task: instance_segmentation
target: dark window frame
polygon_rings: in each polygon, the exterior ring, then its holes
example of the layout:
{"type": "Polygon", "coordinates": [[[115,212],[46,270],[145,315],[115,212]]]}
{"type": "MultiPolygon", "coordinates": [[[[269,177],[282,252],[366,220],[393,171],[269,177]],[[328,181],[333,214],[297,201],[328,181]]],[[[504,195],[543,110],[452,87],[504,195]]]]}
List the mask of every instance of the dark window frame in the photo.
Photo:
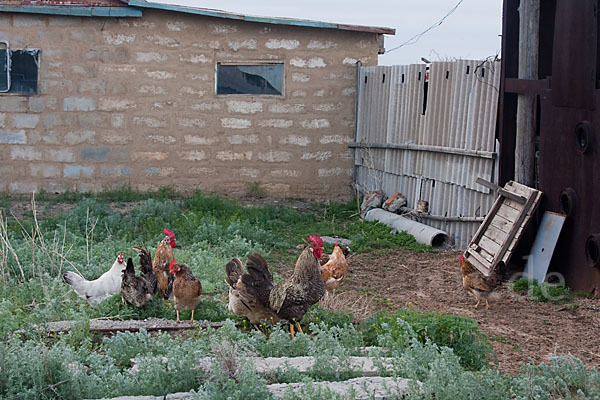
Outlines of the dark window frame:
{"type": "Polygon", "coordinates": [[[40,54],[41,50],[39,48],[11,49],[7,41],[0,41],[5,47],[1,48],[2,58],[3,63],[0,67],[2,83],[5,83],[4,87],[0,90],[0,94],[31,95],[37,95],[39,92],[39,74],[40,54]]]}
{"type": "MultiPolygon", "coordinates": [[[[224,61],[215,63],[215,94],[218,96],[257,96],[280,97],[280,98],[285,97],[285,63],[282,61],[272,61],[257,61],[235,62],[228,62],[224,61]],[[272,90],[278,91],[275,93],[231,93],[223,92],[219,83],[223,76],[220,72],[220,67],[260,67],[263,66],[278,66],[281,70],[281,81],[277,83],[281,86],[280,91],[277,87],[271,86],[272,90]]],[[[265,79],[268,84],[269,82],[265,79]]]]}

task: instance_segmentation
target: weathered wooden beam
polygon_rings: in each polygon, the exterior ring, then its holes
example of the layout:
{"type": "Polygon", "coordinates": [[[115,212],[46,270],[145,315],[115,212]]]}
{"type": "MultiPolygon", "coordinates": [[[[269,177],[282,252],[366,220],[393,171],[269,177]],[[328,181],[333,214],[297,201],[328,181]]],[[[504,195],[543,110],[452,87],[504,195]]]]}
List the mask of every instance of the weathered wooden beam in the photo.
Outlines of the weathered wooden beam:
{"type": "MultiPolygon", "coordinates": [[[[536,94],[519,94],[517,100],[516,135],[515,160],[515,181],[530,187],[535,187],[535,145],[536,123],[536,94]]],[[[519,7],[519,58],[518,79],[538,80],[539,49],[539,28],[540,0],[521,0],[519,7]]]]}
{"type": "MultiPolygon", "coordinates": [[[[174,320],[159,318],[149,318],[144,320],[125,320],[121,321],[102,319],[93,319],[89,321],[90,328],[90,332],[108,333],[123,332],[127,331],[136,332],[142,329],[149,331],[174,331],[196,329],[219,328],[223,326],[224,322],[198,321],[191,322],[186,320],[178,322],[174,320]]],[[[70,331],[78,321],[56,321],[37,326],[37,327],[45,330],[50,333],[60,333],[70,331]]]]}
{"type": "Polygon", "coordinates": [[[551,88],[550,81],[549,79],[525,79],[507,78],[504,80],[505,84],[505,92],[508,93],[524,94],[533,95],[538,95],[542,93],[542,92],[551,88]]]}

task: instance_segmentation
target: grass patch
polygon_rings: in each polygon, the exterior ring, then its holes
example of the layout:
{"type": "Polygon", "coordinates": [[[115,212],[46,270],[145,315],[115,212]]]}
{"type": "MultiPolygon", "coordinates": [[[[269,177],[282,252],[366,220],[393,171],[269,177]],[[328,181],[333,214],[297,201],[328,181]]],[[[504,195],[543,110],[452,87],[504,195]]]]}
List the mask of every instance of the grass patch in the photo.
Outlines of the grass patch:
{"type": "Polygon", "coordinates": [[[556,284],[545,282],[540,284],[534,279],[521,278],[512,285],[513,291],[525,294],[526,292],[534,302],[550,302],[557,304],[568,302],[573,300],[575,293],[563,284],[556,284]]]}
{"type": "MultiPolygon", "coordinates": [[[[167,187],[153,193],[137,193],[126,187],[98,195],[67,193],[57,196],[41,193],[36,198],[38,205],[69,204],[68,212],[43,217],[25,212],[23,218],[4,220],[5,236],[11,248],[0,261],[0,398],[21,399],[94,398],[134,395],[163,396],[168,393],[194,390],[199,398],[271,398],[264,385],[278,381],[301,382],[348,379],[357,373],[348,369],[349,357],[361,355],[365,346],[380,346],[374,357],[392,357],[394,369],[384,374],[422,381],[423,387],[408,390],[406,399],[479,398],[502,399],[509,393],[516,398],[529,398],[533,382],[537,398],[550,398],[556,394],[577,393],[578,398],[598,398],[599,379],[596,370],[587,372],[575,358],[558,358],[547,366],[529,363],[525,373],[513,378],[486,367],[493,354],[488,338],[478,330],[477,322],[458,316],[409,310],[360,317],[362,324],[352,324],[369,302],[366,291],[363,301],[353,303],[355,313],[340,310],[333,302],[328,310],[315,304],[302,321],[307,333],[297,335],[292,341],[285,326],[278,326],[259,332],[235,327],[245,322],[225,309],[228,288],[223,281],[225,263],[233,257],[245,258],[256,251],[264,255],[272,266],[294,263],[299,253],[295,247],[310,233],[349,238],[353,253],[393,249],[430,250],[405,233],[392,235],[388,226],[359,219],[356,200],[345,203],[311,204],[301,210],[292,207],[244,206],[231,199],[199,192],[185,198],[167,187]],[[165,227],[174,231],[182,248],[174,250],[178,261],[187,264],[202,282],[205,295],[195,313],[196,318],[225,322],[220,330],[194,330],[178,337],[141,331],[104,337],[89,333],[90,318],[140,319],[155,317],[175,319],[175,311],[159,298],[140,309],[122,303],[119,294],[94,307],[79,299],[60,277],[66,270],[75,270],[91,280],[99,276],[111,265],[119,252],[138,260],[131,246],[144,242],[152,253],[165,227]],[[250,361],[251,357],[312,356],[319,362],[307,373],[283,370],[272,377],[256,375],[250,361]],[[56,320],[76,320],[73,331],[51,337],[30,326],[56,320]],[[215,360],[208,371],[198,367],[199,361],[208,356],[215,360]]],[[[0,196],[0,207],[7,208],[30,200],[0,196]]],[[[327,398],[332,394],[307,389],[303,398],[327,398]]],[[[183,311],[181,319],[189,318],[189,311],[183,311]]],[[[492,340],[505,342],[501,336],[492,340]]]]}
{"type": "Polygon", "coordinates": [[[470,370],[481,370],[494,355],[491,345],[486,335],[479,331],[479,326],[475,321],[461,316],[431,312],[422,313],[416,310],[401,310],[393,313],[379,313],[374,315],[361,324],[361,330],[368,345],[383,345],[379,341],[382,334],[386,333],[386,338],[396,345],[402,347],[408,345],[409,339],[413,336],[422,343],[431,342],[437,345],[452,348],[454,352],[460,359],[461,365],[470,370]]]}

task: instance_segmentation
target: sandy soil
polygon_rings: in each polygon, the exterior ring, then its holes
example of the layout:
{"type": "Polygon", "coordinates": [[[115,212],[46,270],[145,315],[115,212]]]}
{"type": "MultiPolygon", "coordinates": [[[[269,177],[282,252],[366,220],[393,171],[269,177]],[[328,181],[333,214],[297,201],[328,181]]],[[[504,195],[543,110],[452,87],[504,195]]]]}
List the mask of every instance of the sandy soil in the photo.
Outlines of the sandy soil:
{"type": "Polygon", "coordinates": [[[497,356],[497,368],[509,373],[517,373],[520,369],[520,363],[532,359],[538,362],[547,361],[550,353],[560,355],[573,354],[590,367],[600,368],[600,337],[597,333],[600,322],[600,300],[574,297],[572,301],[562,304],[535,302],[529,299],[527,295],[513,292],[508,281],[497,290],[501,297],[488,311],[485,307],[474,308],[475,300],[471,294],[463,290],[458,260],[461,253],[454,251],[421,254],[408,251],[392,251],[384,254],[366,253],[349,257],[350,272],[340,289],[340,301],[367,314],[386,309],[412,308],[424,311],[436,311],[464,316],[475,320],[490,338],[497,356]]]}

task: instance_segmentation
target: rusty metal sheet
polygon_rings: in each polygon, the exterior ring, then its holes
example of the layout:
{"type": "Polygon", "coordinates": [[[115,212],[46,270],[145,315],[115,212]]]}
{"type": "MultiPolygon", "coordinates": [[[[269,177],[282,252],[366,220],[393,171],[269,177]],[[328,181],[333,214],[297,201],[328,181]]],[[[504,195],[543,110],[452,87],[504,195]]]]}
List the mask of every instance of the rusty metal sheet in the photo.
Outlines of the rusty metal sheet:
{"type": "MultiPolygon", "coordinates": [[[[565,277],[567,285],[575,289],[596,293],[600,293],[600,268],[588,266],[585,252],[587,239],[591,234],[600,233],[600,208],[597,203],[600,198],[600,188],[598,174],[600,170],[600,112],[587,110],[554,106],[551,98],[555,92],[541,98],[541,131],[545,133],[540,136],[540,189],[546,194],[545,209],[566,214],[567,218],[550,266],[550,270],[561,274],[565,277]],[[578,145],[582,143],[577,138],[577,126],[587,120],[592,129],[588,145],[585,150],[578,145]]],[[[600,93],[595,90],[596,101],[600,101],[600,93]]]]}
{"type": "Polygon", "coordinates": [[[554,251],[557,242],[567,215],[546,211],[543,216],[531,251],[528,257],[524,275],[529,278],[534,279],[540,284],[544,282],[554,251]]]}
{"type": "Polygon", "coordinates": [[[597,17],[596,3],[588,0],[557,0],[556,6],[552,68],[552,89],[553,93],[552,100],[554,106],[587,109],[594,109],[594,103],[593,92],[595,88],[597,17]]]}
{"type": "MultiPolygon", "coordinates": [[[[539,145],[538,181],[540,190],[544,192],[543,210],[563,213],[567,215],[548,270],[564,275],[568,287],[600,295],[600,267],[589,265],[585,247],[594,242],[587,239],[591,236],[600,232],[600,208],[597,204],[600,197],[599,173],[600,169],[600,113],[595,105],[600,103],[600,92],[597,87],[600,76],[597,58],[599,45],[597,2],[584,0],[545,0],[540,3],[540,53],[539,78],[549,80],[551,86],[540,92],[540,103],[538,119],[539,145]],[[587,145],[582,145],[587,140],[587,145]]],[[[503,15],[501,94],[498,137],[501,143],[500,158],[500,184],[513,178],[515,140],[516,94],[509,92],[516,85],[532,85],[528,83],[515,83],[510,80],[517,78],[519,7],[519,0],[504,0],[503,15]]]]}

